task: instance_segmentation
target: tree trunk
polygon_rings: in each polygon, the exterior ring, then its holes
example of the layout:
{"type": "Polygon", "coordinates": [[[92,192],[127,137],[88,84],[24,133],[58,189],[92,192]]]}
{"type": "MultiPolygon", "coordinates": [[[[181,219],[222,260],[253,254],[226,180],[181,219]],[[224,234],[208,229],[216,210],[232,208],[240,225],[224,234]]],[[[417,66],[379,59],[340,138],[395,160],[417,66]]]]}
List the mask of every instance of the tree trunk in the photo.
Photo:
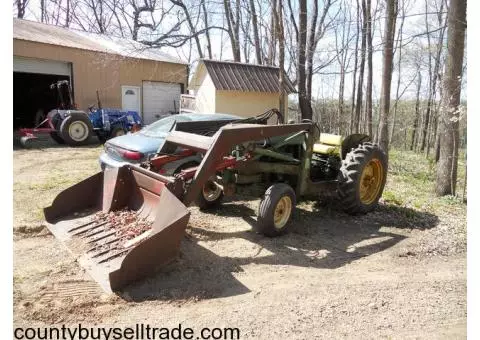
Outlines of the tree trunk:
{"type": "MultiPolygon", "coordinates": [[[[205,0],[201,0],[202,8],[204,19],[204,24],[205,28],[208,28],[209,27],[208,16],[207,8],[206,7],[205,0]]],[[[208,29],[205,31],[205,35],[207,43],[207,50],[209,59],[212,59],[212,52],[210,36],[209,30],[208,29]]]]}
{"type": "Polygon", "coordinates": [[[280,89],[279,100],[279,110],[283,117],[284,122],[286,122],[286,108],[285,97],[286,93],[285,88],[285,73],[284,69],[285,49],[284,31],[283,20],[283,7],[282,0],[279,0],[276,13],[276,28],[279,46],[279,85],[280,89]]]}
{"type": "MultiPolygon", "coordinates": [[[[435,141],[438,128],[438,107],[435,103],[436,103],[436,93],[439,74],[441,65],[441,56],[443,47],[444,39],[444,35],[446,26],[442,27],[443,23],[443,11],[444,5],[446,0],[442,0],[439,11],[438,18],[438,24],[440,28],[440,31],[436,45],[436,49],[434,69],[433,78],[433,88],[431,88],[431,103],[430,105],[431,109],[430,113],[434,115],[434,126],[431,130],[433,134],[433,138],[435,141]]],[[[428,158],[431,145],[432,135],[430,133],[426,147],[426,155],[428,158]]]]}
{"type": "Polygon", "coordinates": [[[312,86],[313,70],[313,57],[315,50],[315,39],[317,23],[318,13],[318,0],[312,0],[312,12],[311,17],[310,28],[307,37],[306,60],[306,87],[307,99],[310,104],[311,101],[312,86]]]}
{"type": "Polygon", "coordinates": [[[258,26],[258,22],[255,5],[254,0],[250,0],[249,2],[250,6],[250,10],[252,15],[252,23],[253,27],[254,41],[256,60],[257,64],[262,64],[261,51],[261,44],[259,34],[258,26]]]}
{"type": "Polygon", "coordinates": [[[268,47],[268,51],[266,63],[268,65],[274,65],[275,57],[276,46],[277,36],[275,30],[275,14],[277,5],[277,0],[272,0],[271,2],[272,6],[271,13],[270,30],[271,29],[268,47]]]}
{"type": "Polygon", "coordinates": [[[373,133],[372,122],[372,98],[373,76],[373,64],[372,57],[373,53],[372,40],[371,0],[366,0],[366,15],[365,19],[366,23],[367,51],[367,58],[368,70],[367,77],[366,100],[366,104],[365,108],[366,116],[366,127],[367,125],[366,133],[371,137],[373,133]]]}
{"type": "Polygon", "coordinates": [[[405,20],[405,5],[403,2],[402,13],[402,17],[398,33],[396,47],[396,51],[398,48],[398,64],[397,62],[398,72],[396,90],[396,94],[395,98],[392,121],[392,126],[390,135],[389,139],[389,143],[391,146],[394,136],[396,123],[396,119],[400,94],[399,94],[401,82],[401,76],[402,54],[403,28],[405,20]]]}
{"type": "MultiPolygon", "coordinates": [[[[432,71],[431,60],[432,59],[431,52],[431,47],[430,36],[431,35],[427,34],[427,38],[429,50],[429,65],[430,85],[429,94],[427,102],[427,106],[422,133],[420,150],[421,152],[425,151],[425,147],[427,147],[427,156],[428,154],[428,134],[433,102],[435,101],[436,93],[437,78],[440,68],[440,60],[443,41],[444,32],[445,28],[440,29],[439,37],[436,46],[436,50],[435,63],[432,71]]],[[[428,32],[429,30],[428,18],[426,14],[425,18],[426,20],[426,26],[428,32]]],[[[440,12],[443,12],[444,2],[442,0],[440,7],[440,12]]],[[[441,14],[440,13],[439,22],[440,28],[442,24],[441,14]]],[[[426,2],[426,13],[428,9],[426,2]]]]}
{"type": "Polygon", "coordinates": [[[378,144],[383,151],[388,154],[388,136],[389,138],[388,129],[388,119],[390,108],[390,98],[391,84],[393,65],[393,43],[395,35],[395,27],[398,5],[398,0],[386,0],[386,8],[385,29],[383,59],[383,65],[382,84],[380,106],[380,117],[378,133],[378,144]]]}
{"type": "Polygon", "coordinates": [[[41,22],[44,23],[46,18],[45,14],[46,12],[46,6],[45,1],[47,0],[40,0],[40,6],[41,18],[41,22]]]}
{"type": "Polygon", "coordinates": [[[458,109],[460,101],[462,73],[463,60],[464,56],[464,44],[466,25],[466,0],[451,0],[448,12],[448,34],[447,51],[445,71],[443,78],[442,105],[440,109],[439,133],[443,134],[440,140],[440,155],[437,167],[435,191],[438,196],[454,195],[456,189],[458,158],[459,134],[459,114],[458,109]]]}
{"type": "MultiPolygon", "coordinates": [[[[353,81],[351,101],[351,111],[350,118],[349,133],[353,133],[355,127],[354,120],[354,115],[356,106],[355,103],[356,81],[357,77],[358,59],[358,50],[360,30],[359,20],[356,20],[356,39],[354,55],[353,81]]],[[[357,18],[361,17],[360,16],[360,7],[359,2],[360,1],[356,0],[357,8],[357,18]]]]}
{"type": "Polygon", "coordinates": [[[336,38],[336,43],[337,59],[339,63],[340,71],[340,76],[338,100],[338,107],[336,121],[337,125],[336,133],[338,134],[347,133],[347,129],[346,122],[344,117],[345,109],[345,79],[347,64],[348,50],[350,39],[350,26],[347,22],[347,17],[345,13],[346,9],[345,7],[344,11],[343,24],[341,38],[341,46],[339,49],[337,39],[338,34],[335,34],[336,38]]]}
{"type": "MultiPolygon", "coordinates": [[[[241,61],[241,52],[238,39],[239,35],[238,28],[239,30],[239,23],[235,21],[230,4],[230,1],[224,0],[224,4],[225,14],[227,21],[228,34],[229,34],[234,61],[239,62],[241,61]]],[[[237,4],[240,2],[237,0],[237,4]]]]}
{"type": "MultiPolygon", "coordinates": [[[[353,133],[359,133],[360,118],[362,106],[363,94],[363,83],[365,63],[366,51],[366,35],[367,25],[366,20],[363,20],[362,27],[361,55],[360,60],[360,66],[358,78],[358,84],[355,111],[353,126],[354,126],[353,133]]],[[[363,13],[362,17],[365,18],[366,16],[366,11],[365,0],[362,0],[362,13],[363,13]]]]}
{"type": "Polygon", "coordinates": [[[416,95],[415,110],[415,117],[413,125],[412,138],[410,148],[413,151],[416,140],[418,124],[420,115],[420,93],[422,81],[422,77],[419,68],[418,70],[418,78],[416,95]]]}
{"type": "Polygon", "coordinates": [[[299,16],[299,40],[297,46],[297,53],[298,57],[297,64],[298,92],[298,96],[301,115],[302,119],[312,119],[312,112],[310,104],[308,102],[306,87],[306,71],[305,67],[306,59],[307,24],[307,6],[306,1],[300,1],[299,16]]]}
{"type": "MultiPolygon", "coordinates": [[[[16,0],[17,10],[17,18],[21,18],[20,19],[24,18],[26,6],[27,6],[28,0],[16,0]]],[[[43,1],[45,0],[41,0],[43,1]]]]}

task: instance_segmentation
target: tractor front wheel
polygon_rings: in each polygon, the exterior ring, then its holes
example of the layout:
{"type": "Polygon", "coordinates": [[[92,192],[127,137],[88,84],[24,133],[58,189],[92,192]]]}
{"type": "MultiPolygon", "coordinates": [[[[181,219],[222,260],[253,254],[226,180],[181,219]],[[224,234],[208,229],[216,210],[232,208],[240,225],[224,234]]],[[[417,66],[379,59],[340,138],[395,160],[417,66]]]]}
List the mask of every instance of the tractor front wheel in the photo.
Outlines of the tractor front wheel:
{"type": "Polygon", "coordinates": [[[86,114],[73,113],[62,122],[60,129],[61,136],[65,141],[68,145],[73,146],[85,145],[87,142],[93,131],[93,127],[91,123],[86,114]]]}
{"type": "Polygon", "coordinates": [[[216,184],[214,180],[208,180],[203,187],[201,192],[197,198],[196,203],[200,210],[207,210],[215,208],[219,206],[224,196],[222,188],[216,184]]]}
{"type": "Polygon", "coordinates": [[[120,126],[116,126],[118,127],[114,127],[111,132],[109,138],[113,138],[125,135],[126,133],[126,131],[120,126]]]}
{"type": "Polygon", "coordinates": [[[339,182],[338,195],[341,207],[344,211],[350,214],[364,214],[374,209],[377,205],[379,200],[382,195],[386,180],[387,172],[387,158],[384,152],[377,145],[370,142],[366,142],[353,149],[347,154],[342,164],[339,175],[339,182]]]}
{"type": "Polygon", "coordinates": [[[266,191],[263,198],[260,203],[257,223],[255,225],[256,231],[270,237],[280,236],[288,232],[292,225],[290,222],[296,206],[296,199],[294,190],[288,185],[284,183],[277,183],[269,187],[266,191]]]}

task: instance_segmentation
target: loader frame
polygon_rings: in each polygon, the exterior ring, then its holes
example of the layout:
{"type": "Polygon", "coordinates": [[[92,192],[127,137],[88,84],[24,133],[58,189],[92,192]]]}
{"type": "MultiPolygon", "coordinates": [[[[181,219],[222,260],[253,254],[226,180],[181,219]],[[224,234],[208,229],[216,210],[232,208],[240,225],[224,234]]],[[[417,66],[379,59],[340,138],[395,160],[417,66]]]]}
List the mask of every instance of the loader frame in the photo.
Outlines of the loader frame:
{"type": "MultiPolygon", "coordinates": [[[[140,166],[129,165],[100,172],[61,192],[44,212],[50,231],[67,246],[72,253],[79,258],[79,262],[106,291],[118,290],[130,283],[145,277],[177,257],[190,215],[187,207],[202,197],[206,185],[214,184],[225,195],[233,195],[238,185],[263,182],[266,176],[274,175],[273,183],[288,189],[294,206],[297,197],[329,197],[337,194],[339,179],[312,180],[311,171],[314,143],[318,140],[320,130],[315,123],[276,125],[248,124],[241,122],[224,125],[212,137],[176,130],[170,132],[157,155],[140,166]],[[113,222],[95,220],[95,214],[116,212],[129,208],[139,218],[146,218],[152,221],[152,228],[125,242],[112,226],[113,222]],[[189,156],[193,153],[200,153],[204,155],[200,165],[183,170],[172,176],[160,175],[154,171],[169,162],[189,156]],[[294,182],[293,189],[282,182],[282,177],[277,175],[285,175],[294,182]],[[284,152],[283,147],[297,151],[293,153],[284,152]]],[[[127,227],[136,223],[128,222],[127,227]]],[[[264,232],[268,236],[275,236],[264,232]]]]}
{"type": "Polygon", "coordinates": [[[298,177],[296,182],[295,193],[297,197],[308,196],[318,197],[320,193],[324,196],[330,196],[337,190],[338,180],[312,181],[310,177],[310,168],[314,142],[318,137],[316,125],[312,123],[304,123],[300,124],[276,125],[233,124],[222,127],[212,138],[184,132],[172,131],[158,151],[161,156],[155,157],[150,160],[151,165],[160,165],[173,158],[182,157],[182,154],[175,156],[169,155],[168,151],[181,147],[187,150],[182,151],[186,156],[192,152],[206,152],[201,164],[196,167],[182,171],[177,177],[183,180],[192,180],[181,199],[186,206],[190,205],[200,193],[207,181],[219,171],[226,170],[233,171],[239,175],[247,175],[262,173],[268,173],[285,174],[298,177]],[[269,139],[283,136],[279,142],[268,148],[257,148],[246,157],[236,160],[228,154],[235,146],[245,143],[269,139]],[[302,155],[301,159],[296,159],[275,150],[295,139],[301,139],[302,155]],[[273,163],[257,160],[262,154],[281,161],[273,163]]]}

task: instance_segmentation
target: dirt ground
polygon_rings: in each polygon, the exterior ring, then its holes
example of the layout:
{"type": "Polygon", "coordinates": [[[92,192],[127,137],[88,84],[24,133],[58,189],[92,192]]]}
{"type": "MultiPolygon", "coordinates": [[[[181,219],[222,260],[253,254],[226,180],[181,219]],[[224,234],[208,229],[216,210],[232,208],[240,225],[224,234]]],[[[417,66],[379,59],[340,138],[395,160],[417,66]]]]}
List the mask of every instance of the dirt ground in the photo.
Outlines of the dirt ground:
{"type": "Polygon", "coordinates": [[[113,295],[104,294],[63,247],[44,227],[42,211],[60,191],[99,170],[97,159],[102,147],[94,146],[80,148],[54,147],[26,150],[14,150],[14,326],[89,325],[126,327],[145,322],[155,327],[184,326],[199,330],[203,327],[239,327],[241,339],[421,338],[436,339],[466,339],[466,207],[454,200],[438,200],[427,192],[417,200],[409,199],[417,186],[393,167],[381,205],[376,211],[365,216],[353,217],[310,201],[300,203],[295,213],[295,226],[292,233],[278,238],[267,238],[250,230],[260,199],[241,195],[237,201],[226,201],[218,211],[203,214],[195,207],[189,208],[192,214],[179,259],[156,275],[113,295]]]}

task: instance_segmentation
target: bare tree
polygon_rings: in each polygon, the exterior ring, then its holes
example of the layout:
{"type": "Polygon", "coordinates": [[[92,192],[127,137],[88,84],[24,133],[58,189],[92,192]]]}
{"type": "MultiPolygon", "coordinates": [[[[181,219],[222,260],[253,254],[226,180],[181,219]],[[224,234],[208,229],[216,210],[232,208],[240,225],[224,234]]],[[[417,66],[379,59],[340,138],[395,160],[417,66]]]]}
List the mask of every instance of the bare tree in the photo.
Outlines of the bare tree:
{"type": "MultiPolygon", "coordinates": [[[[427,34],[429,58],[429,75],[430,87],[422,132],[420,151],[424,151],[427,144],[427,134],[429,126],[433,102],[435,100],[438,74],[440,69],[441,55],[445,27],[442,23],[443,9],[445,0],[441,0],[441,2],[438,19],[440,32],[436,46],[435,56],[432,56],[431,35],[427,34]],[[434,65],[432,69],[432,57],[434,60],[434,65]]],[[[425,22],[428,33],[429,31],[429,19],[428,14],[425,14],[425,22]]],[[[428,3],[426,0],[425,5],[425,12],[429,14],[428,7],[428,3]]]]}
{"type": "Polygon", "coordinates": [[[403,28],[405,20],[406,12],[406,5],[404,0],[402,2],[402,15],[399,28],[396,42],[395,47],[395,54],[398,50],[397,74],[397,78],[396,93],[393,111],[392,124],[391,131],[389,139],[389,144],[391,144],[394,135],[396,122],[397,112],[398,108],[398,104],[400,97],[401,73],[402,60],[402,56],[403,28]]]}
{"type": "Polygon", "coordinates": [[[285,88],[285,73],[284,69],[285,49],[284,27],[283,20],[283,0],[279,0],[276,6],[275,15],[275,22],[279,48],[279,86],[280,90],[279,97],[279,110],[282,114],[285,121],[286,113],[286,108],[285,97],[286,93],[285,88]]]}
{"type": "Polygon", "coordinates": [[[416,91],[415,112],[415,116],[413,125],[412,138],[410,146],[410,150],[413,150],[416,143],[417,132],[419,119],[420,117],[420,93],[422,81],[422,76],[421,72],[418,72],[417,87],[416,91]]]}
{"type": "MultiPolygon", "coordinates": [[[[203,58],[204,54],[203,55],[202,47],[200,43],[199,34],[198,36],[197,31],[192,19],[192,17],[189,10],[185,4],[184,1],[180,0],[170,0],[171,3],[181,8],[185,16],[191,34],[196,44],[197,50],[199,57],[199,58],[203,58]]],[[[197,15],[198,19],[199,15],[197,15]]]]}
{"type": "MultiPolygon", "coordinates": [[[[360,31],[360,21],[356,19],[356,40],[354,54],[353,82],[351,100],[351,112],[349,132],[352,133],[355,131],[355,126],[354,122],[355,120],[354,116],[356,109],[355,99],[356,87],[357,72],[358,66],[358,51],[360,31]]],[[[360,7],[359,0],[356,0],[357,18],[360,18],[360,7]]]]}
{"type": "MultiPolygon", "coordinates": [[[[204,26],[205,28],[209,27],[209,20],[207,8],[205,2],[205,0],[201,0],[202,11],[203,13],[204,26]]],[[[206,39],[207,43],[207,50],[209,59],[212,59],[212,49],[211,45],[210,34],[208,29],[206,29],[205,34],[206,39]]]]}
{"type": "MultiPolygon", "coordinates": [[[[335,36],[335,43],[337,60],[340,68],[340,77],[338,99],[337,122],[337,133],[341,133],[345,128],[343,118],[344,120],[345,102],[344,98],[345,88],[345,82],[346,70],[348,66],[347,62],[348,56],[348,48],[350,41],[350,35],[351,27],[347,22],[347,17],[346,15],[347,9],[345,5],[343,12],[343,18],[342,22],[335,26],[336,33],[335,36]],[[340,35],[337,30],[340,25],[343,29],[340,35]],[[340,46],[338,40],[339,34],[341,37],[340,46]]],[[[349,15],[348,21],[352,20],[351,19],[351,13],[352,12],[348,11],[349,15]]],[[[344,2],[341,4],[344,5],[344,2]]]]}
{"type": "Polygon", "coordinates": [[[266,64],[271,65],[275,65],[276,51],[277,36],[276,31],[275,16],[277,0],[269,1],[271,9],[270,18],[270,31],[266,33],[268,49],[266,58],[266,64]]]}
{"type": "MultiPolygon", "coordinates": [[[[254,0],[249,0],[249,8],[251,13],[254,39],[254,43],[256,59],[257,64],[262,64],[261,45],[258,26],[258,22],[256,10],[254,0]]],[[[283,11],[283,6],[281,3],[278,12],[283,11]]],[[[283,22],[282,25],[283,27],[283,22]]],[[[283,36],[283,31],[282,34],[283,36]]]]}
{"type": "Polygon", "coordinates": [[[17,18],[21,18],[20,19],[24,18],[25,14],[25,11],[27,7],[29,0],[15,0],[14,4],[16,5],[17,13],[17,18]]]}
{"type": "Polygon", "coordinates": [[[395,27],[398,8],[398,0],[386,0],[386,10],[385,27],[384,40],[383,63],[382,86],[380,102],[380,113],[379,130],[377,140],[380,147],[384,152],[388,153],[388,119],[390,108],[390,95],[392,75],[393,65],[393,43],[395,35],[395,27]]]}
{"type": "Polygon", "coordinates": [[[306,70],[305,66],[306,60],[307,24],[307,6],[306,1],[300,1],[299,16],[298,34],[297,55],[298,56],[297,63],[298,96],[300,109],[302,117],[302,119],[312,119],[312,110],[311,105],[308,101],[306,86],[306,70]]]}
{"type": "Polygon", "coordinates": [[[299,38],[297,52],[298,50],[297,76],[299,91],[299,103],[303,119],[312,119],[312,108],[311,104],[312,94],[312,83],[314,70],[313,65],[313,58],[319,42],[323,37],[327,29],[333,21],[333,19],[326,22],[327,15],[330,9],[332,4],[336,2],[335,0],[325,0],[321,16],[318,19],[318,0],[313,0],[313,6],[310,24],[308,26],[307,6],[306,1],[300,1],[299,22],[299,38]]]}
{"type": "Polygon", "coordinates": [[[462,75],[462,68],[464,53],[464,44],[466,25],[466,0],[451,0],[448,12],[448,28],[446,65],[443,77],[443,81],[442,104],[440,109],[439,132],[443,134],[440,143],[440,155],[437,167],[435,191],[438,196],[451,195],[455,195],[457,176],[459,137],[459,121],[460,117],[459,110],[462,75]]]}
{"type": "Polygon", "coordinates": [[[227,0],[224,0],[224,7],[226,20],[227,22],[228,32],[230,39],[231,45],[234,61],[241,62],[240,37],[240,0],[235,0],[235,9],[234,11],[231,5],[231,2],[227,0]]]}
{"type": "Polygon", "coordinates": [[[371,0],[367,0],[365,4],[366,6],[365,12],[366,16],[363,18],[366,22],[366,29],[367,55],[368,72],[367,75],[366,100],[365,108],[366,116],[365,122],[367,127],[365,132],[372,137],[373,132],[372,123],[372,99],[373,77],[373,57],[372,34],[372,28],[371,5],[371,0]]]}
{"type": "Polygon", "coordinates": [[[354,133],[359,133],[360,118],[360,114],[362,106],[363,96],[363,84],[365,63],[366,51],[366,33],[367,29],[366,16],[366,7],[365,0],[362,0],[362,4],[361,8],[362,12],[362,32],[360,64],[360,68],[358,74],[358,83],[356,101],[354,119],[352,124],[354,133]]]}

